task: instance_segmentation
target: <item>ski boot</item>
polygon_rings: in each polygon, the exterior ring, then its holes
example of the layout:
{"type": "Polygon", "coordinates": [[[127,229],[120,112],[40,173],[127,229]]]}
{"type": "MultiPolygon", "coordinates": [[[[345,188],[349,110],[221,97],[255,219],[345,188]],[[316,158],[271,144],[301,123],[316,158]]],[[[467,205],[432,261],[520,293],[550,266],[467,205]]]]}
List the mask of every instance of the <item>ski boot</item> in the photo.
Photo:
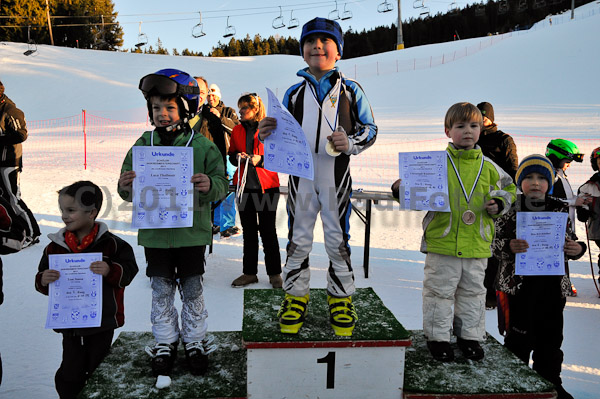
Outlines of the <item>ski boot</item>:
{"type": "Polygon", "coordinates": [[[340,298],[328,295],[328,302],[330,314],[330,322],[336,336],[351,336],[356,322],[358,318],[352,302],[352,296],[340,298]]]}
{"type": "Polygon", "coordinates": [[[282,333],[293,334],[297,334],[305,319],[307,311],[307,306],[309,299],[309,293],[301,297],[293,296],[286,293],[281,305],[280,309],[277,315],[282,333]]]}
{"type": "Polygon", "coordinates": [[[157,343],[152,347],[146,346],[145,351],[151,357],[153,374],[156,378],[160,375],[169,376],[172,370],[177,354],[178,341],[170,344],[166,343],[157,343]]]}

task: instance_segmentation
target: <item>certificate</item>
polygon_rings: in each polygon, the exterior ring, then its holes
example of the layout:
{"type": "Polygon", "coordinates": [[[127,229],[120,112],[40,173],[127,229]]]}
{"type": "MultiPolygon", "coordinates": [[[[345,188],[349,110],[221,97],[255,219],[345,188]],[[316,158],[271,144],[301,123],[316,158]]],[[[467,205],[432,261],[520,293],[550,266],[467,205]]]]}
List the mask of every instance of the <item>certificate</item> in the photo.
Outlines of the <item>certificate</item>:
{"type": "Polygon", "coordinates": [[[276,172],[284,173],[312,180],[314,179],[314,174],[313,159],[311,150],[301,126],[291,114],[281,104],[273,92],[267,88],[268,96],[268,103],[267,116],[277,119],[277,128],[265,139],[264,146],[264,165],[265,169],[276,172]]]}
{"type": "Polygon", "coordinates": [[[97,327],[101,325],[102,311],[102,276],[94,273],[90,270],[91,263],[102,260],[102,253],[80,253],[76,254],[49,255],[49,268],[60,272],[60,278],[49,285],[49,293],[48,310],[45,328],[52,329],[97,327]]]}
{"type": "Polygon", "coordinates": [[[517,238],[526,240],[529,246],[526,253],[515,253],[515,274],[520,275],[565,275],[564,252],[564,247],[568,214],[560,212],[517,212],[517,238]]]}
{"type": "Polygon", "coordinates": [[[194,193],[191,178],[193,171],[193,147],[157,146],[133,146],[132,150],[133,160],[133,169],[136,174],[133,184],[133,198],[132,227],[142,229],[178,228],[193,227],[193,203],[194,193]]]}
{"type": "Polygon", "coordinates": [[[422,210],[442,212],[450,212],[450,206],[448,192],[448,177],[447,156],[446,151],[431,151],[427,152],[419,152],[399,153],[399,175],[402,180],[399,193],[400,204],[402,209],[422,210]]]}

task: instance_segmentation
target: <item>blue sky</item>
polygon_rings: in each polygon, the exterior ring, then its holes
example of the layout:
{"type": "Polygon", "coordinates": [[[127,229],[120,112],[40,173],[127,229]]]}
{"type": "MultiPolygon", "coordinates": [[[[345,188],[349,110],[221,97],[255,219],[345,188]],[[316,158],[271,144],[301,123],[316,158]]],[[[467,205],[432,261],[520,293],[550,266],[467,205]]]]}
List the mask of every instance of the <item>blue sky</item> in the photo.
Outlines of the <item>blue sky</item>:
{"type": "MultiPolygon", "coordinates": [[[[317,16],[324,17],[337,14],[342,17],[345,11],[352,15],[351,19],[339,21],[344,30],[351,28],[356,31],[360,31],[382,25],[388,26],[397,21],[397,0],[364,0],[330,1],[302,0],[294,1],[270,0],[251,2],[236,0],[215,1],[181,0],[174,3],[163,0],[112,0],[119,15],[118,20],[124,31],[124,49],[130,49],[137,43],[141,24],[141,31],[148,37],[148,44],[155,48],[159,37],[163,45],[171,54],[173,47],[180,51],[186,48],[207,53],[220,42],[227,43],[231,37],[224,38],[227,26],[232,26],[235,30],[234,38],[243,39],[248,33],[252,37],[257,33],[265,38],[272,35],[299,37],[302,24],[317,16]],[[201,22],[205,36],[198,38],[192,37],[192,29],[201,22]],[[291,18],[298,19],[299,27],[292,29],[287,29],[291,18]],[[287,26],[277,29],[273,28],[273,23],[281,21],[287,26]],[[391,12],[377,12],[386,6],[393,8],[391,12]],[[281,16],[278,21],[273,21],[281,16]]],[[[413,7],[424,3],[428,7],[432,15],[439,12],[445,12],[451,7],[457,6],[461,8],[467,5],[467,1],[435,0],[408,0],[401,4],[402,21],[412,17],[418,18],[423,9],[413,7]]]]}

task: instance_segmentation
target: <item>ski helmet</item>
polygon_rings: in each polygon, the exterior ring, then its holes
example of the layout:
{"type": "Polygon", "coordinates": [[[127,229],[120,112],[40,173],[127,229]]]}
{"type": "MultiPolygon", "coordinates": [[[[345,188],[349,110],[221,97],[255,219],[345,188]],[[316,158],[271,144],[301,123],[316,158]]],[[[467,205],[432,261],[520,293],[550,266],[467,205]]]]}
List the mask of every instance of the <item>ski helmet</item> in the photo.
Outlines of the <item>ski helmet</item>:
{"type": "Polygon", "coordinates": [[[151,96],[171,96],[175,97],[178,103],[180,116],[182,120],[186,120],[190,119],[196,114],[199,103],[199,89],[197,81],[187,73],[176,69],[162,69],[152,74],[146,75],[140,80],[139,87],[147,101],[150,119],[153,120],[152,110],[149,100],[151,96]]]}
{"type": "Polygon", "coordinates": [[[575,161],[576,162],[582,162],[583,160],[584,154],[580,152],[577,146],[573,142],[563,139],[554,139],[549,142],[546,148],[546,155],[552,162],[557,169],[562,160],[567,160],[567,162],[575,161]]]}
{"type": "Polygon", "coordinates": [[[598,161],[596,160],[600,158],[600,147],[598,147],[594,149],[591,154],[590,157],[591,166],[594,171],[598,171],[599,170],[597,162],[598,161]]]}

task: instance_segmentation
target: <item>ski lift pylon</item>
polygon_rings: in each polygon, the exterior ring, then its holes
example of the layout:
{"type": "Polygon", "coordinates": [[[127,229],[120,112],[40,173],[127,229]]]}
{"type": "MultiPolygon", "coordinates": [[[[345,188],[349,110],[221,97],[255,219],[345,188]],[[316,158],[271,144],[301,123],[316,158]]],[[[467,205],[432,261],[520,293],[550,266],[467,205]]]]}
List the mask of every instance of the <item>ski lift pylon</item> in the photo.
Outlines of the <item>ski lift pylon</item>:
{"type": "Polygon", "coordinates": [[[274,19],[272,23],[272,27],[275,29],[279,29],[285,27],[284,18],[283,18],[281,6],[279,6],[280,10],[280,15],[274,19]]]}
{"type": "Polygon", "coordinates": [[[347,3],[345,3],[344,6],[344,10],[341,17],[341,20],[347,20],[352,18],[352,13],[350,10],[346,10],[347,3]]]}
{"type": "Polygon", "coordinates": [[[200,11],[199,10],[200,19],[199,23],[195,25],[192,29],[192,37],[197,38],[199,38],[206,35],[206,34],[203,30],[202,15],[200,11]]]}
{"type": "Polygon", "coordinates": [[[28,43],[28,49],[23,53],[25,56],[29,56],[33,54],[37,51],[37,44],[31,38],[30,34],[30,30],[31,26],[28,26],[28,40],[27,45],[28,43]]]}
{"type": "Polygon", "coordinates": [[[236,30],[234,26],[229,24],[229,15],[227,18],[227,22],[225,34],[222,36],[225,38],[234,36],[236,32],[236,30]]]}
{"type": "Polygon", "coordinates": [[[299,21],[297,18],[293,18],[293,10],[291,10],[290,15],[290,20],[289,20],[287,28],[290,29],[291,29],[295,28],[299,26],[299,21]]]}
{"type": "Polygon", "coordinates": [[[329,12],[328,17],[328,19],[333,20],[339,20],[340,18],[339,11],[337,7],[337,0],[335,2],[335,9],[329,12]]]}
{"type": "Polygon", "coordinates": [[[134,45],[136,46],[139,50],[139,48],[144,46],[148,43],[148,39],[146,34],[144,32],[143,34],[141,29],[142,21],[139,22],[139,26],[138,43],[134,45]]]}
{"type": "Polygon", "coordinates": [[[392,11],[393,9],[393,5],[386,0],[384,2],[379,4],[377,8],[377,10],[379,13],[383,13],[392,11]]]}

